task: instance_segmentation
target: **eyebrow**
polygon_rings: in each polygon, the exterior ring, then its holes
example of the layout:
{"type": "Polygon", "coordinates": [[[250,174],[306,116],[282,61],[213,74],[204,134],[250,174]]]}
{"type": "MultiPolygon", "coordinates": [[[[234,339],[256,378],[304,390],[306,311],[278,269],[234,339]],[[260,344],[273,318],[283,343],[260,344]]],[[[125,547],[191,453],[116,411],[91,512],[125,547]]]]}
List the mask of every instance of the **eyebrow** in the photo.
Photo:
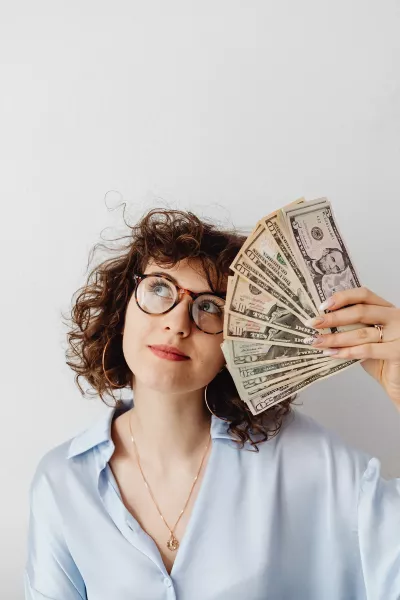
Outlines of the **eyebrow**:
{"type": "MultiPolygon", "coordinates": [[[[161,271],[157,271],[148,273],[150,275],[161,276],[165,276],[174,282],[177,286],[181,288],[182,287],[176,279],[169,273],[168,273],[161,271]]],[[[211,290],[203,290],[205,291],[196,292],[192,292],[198,294],[202,294],[209,293],[207,294],[212,294],[216,293],[211,290]]]]}

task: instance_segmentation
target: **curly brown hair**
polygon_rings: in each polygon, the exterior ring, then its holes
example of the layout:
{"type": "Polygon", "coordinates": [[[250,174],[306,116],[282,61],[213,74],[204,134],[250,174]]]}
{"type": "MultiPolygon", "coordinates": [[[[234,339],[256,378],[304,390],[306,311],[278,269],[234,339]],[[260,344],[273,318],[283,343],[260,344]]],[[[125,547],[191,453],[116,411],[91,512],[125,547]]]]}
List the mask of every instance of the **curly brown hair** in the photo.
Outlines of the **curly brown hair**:
{"type": "MultiPolygon", "coordinates": [[[[108,378],[113,382],[115,388],[132,388],[132,373],[125,360],[122,348],[122,334],[126,309],[135,286],[134,273],[143,273],[150,259],[163,266],[173,267],[182,259],[200,261],[202,269],[211,289],[217,293],[225,293],[230,265],[246,239],[237,229],[221,228],[189,211],[155,208],[150,210],[133,226],[126,223],[131,230],[130,234],[119,239],[128,238],[126,243],[116,248],[106,248],[118,252],[118,257],[104,260],[90,271],[85,284],[73,294],[71,313],[67,320],[70,329],[67,333],[68,346],[65,352],[68,364],[76,374],[74,380],[84,397],[85,393],[78,380],[83,376],[95,391],[87,393],[100,397],[105,404],[104,394],[109,393],[114,399],[116,408],[124,402],[115,398],[112,387],[105,376],[103,368],[103,352],[108,342],[105,366],[108,378]]],[[[218,416],[227,418],[230,432],[242,448],[247,440],[257,452],[257,444],[268,440],[280,432],[284,417],[290,413],[295,395],[254,417],[245,403],[241,400],[229,371],[225,367],[214,379],[207,389],[207,398],[218,416]],[[257,435],[257,442],[252,439],[252,434],[257,435]]],[[[90,254],[91,258],[99,246],[105,246],[96,243],[90,254]]]]}

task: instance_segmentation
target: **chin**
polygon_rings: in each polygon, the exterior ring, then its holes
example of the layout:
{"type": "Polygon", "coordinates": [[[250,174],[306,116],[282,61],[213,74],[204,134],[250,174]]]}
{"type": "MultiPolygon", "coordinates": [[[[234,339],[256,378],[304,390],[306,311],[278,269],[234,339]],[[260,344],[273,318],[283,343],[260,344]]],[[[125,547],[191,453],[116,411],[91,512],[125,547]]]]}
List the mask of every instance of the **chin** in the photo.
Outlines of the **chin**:
{"type": "Polygon", "coordinates": [[[169,361],[165,361],[167,366],[161,365],[156,368],[152,365],[140,366],[134,370],[135,380],[140,383],[141,386],[160,392],[174,392],[178,393],[188,388],[192,389],[193,379],[186,375],[171,372],[169,361]]]}

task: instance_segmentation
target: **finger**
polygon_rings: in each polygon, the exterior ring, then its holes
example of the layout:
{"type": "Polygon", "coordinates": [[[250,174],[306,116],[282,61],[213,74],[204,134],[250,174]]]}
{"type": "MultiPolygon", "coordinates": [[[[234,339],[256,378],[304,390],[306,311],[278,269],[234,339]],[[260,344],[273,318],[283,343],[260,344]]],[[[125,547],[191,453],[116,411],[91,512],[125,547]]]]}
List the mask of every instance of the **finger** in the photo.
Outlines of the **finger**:
{"type": "Polygon", "coordinates": [[[336,359],[343,358],[353,360],[377,359],[388,360],[398,360],[400,355],[399,343],[397,339],[396,341],[389,342],[387,343],[376,343],[364,344],[340,349],[332,348],[324,350],[324,355],[332,356],[336,359]]]}
{"type": "Polygon", "coordinates": [[[335,293],[322,304],[319,309],[321,311],[329,309],[330,310],[335,310],[344,306],[361,303],[364,304],[369,304],[390,307],[394,307],[394,305],[376,294],[364,286],[358,288],[353,288],[335,293]]]}
{"type": "Polygon", "coordinates": [[[311,320],[307,321],[306,325],[314,328],[321,329],[343,326],[358,323],[373,325],[378,324],[384,325],[396,321],[400,321],[400,310],[395,307],[390,307],[365,304],[358,304],[324,314],[311,320]]]}
{"type": "Polygon", "coordinates": [[[336,348],[356,346],[358,345],[370,343],[378,343],[380,339],[380,334],[377,328],[373,327],[369,327],[365,328],[361,328],[345,332],[330,334],[320,335],[313,338],[306,338],[304,343],[310,343],[313,347],[324,348],[336,348]]]}

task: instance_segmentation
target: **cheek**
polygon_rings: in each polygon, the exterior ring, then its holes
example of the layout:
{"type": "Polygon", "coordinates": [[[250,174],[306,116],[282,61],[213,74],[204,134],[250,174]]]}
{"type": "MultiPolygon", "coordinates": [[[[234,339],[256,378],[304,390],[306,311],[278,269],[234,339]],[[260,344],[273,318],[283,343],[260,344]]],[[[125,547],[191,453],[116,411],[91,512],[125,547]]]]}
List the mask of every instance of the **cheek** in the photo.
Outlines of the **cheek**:
{"type": "Polygon", "coordinates": [[[214,336],[212,340],[201,340],[205,342],[200,349],[199,347],[199,355],[203,364],[203,368],[205,368],[208,373],[217,373],[222,367],[225,363],[225,358],[222,351],[220,346],[223,341],[223,335],[214,336]]]}
{"type": "Polygon", "coordinates": [[[146,340],[151,339],[151,331],[152,323],[151,318],[146,315],[136,304],[134,297],[129,304],[126,313],[124,328],[123,343],[123,350],[126,362],[127,362],[132,371],[133,364],[137,364],[138,360],[146,349],[146,340]]]}

